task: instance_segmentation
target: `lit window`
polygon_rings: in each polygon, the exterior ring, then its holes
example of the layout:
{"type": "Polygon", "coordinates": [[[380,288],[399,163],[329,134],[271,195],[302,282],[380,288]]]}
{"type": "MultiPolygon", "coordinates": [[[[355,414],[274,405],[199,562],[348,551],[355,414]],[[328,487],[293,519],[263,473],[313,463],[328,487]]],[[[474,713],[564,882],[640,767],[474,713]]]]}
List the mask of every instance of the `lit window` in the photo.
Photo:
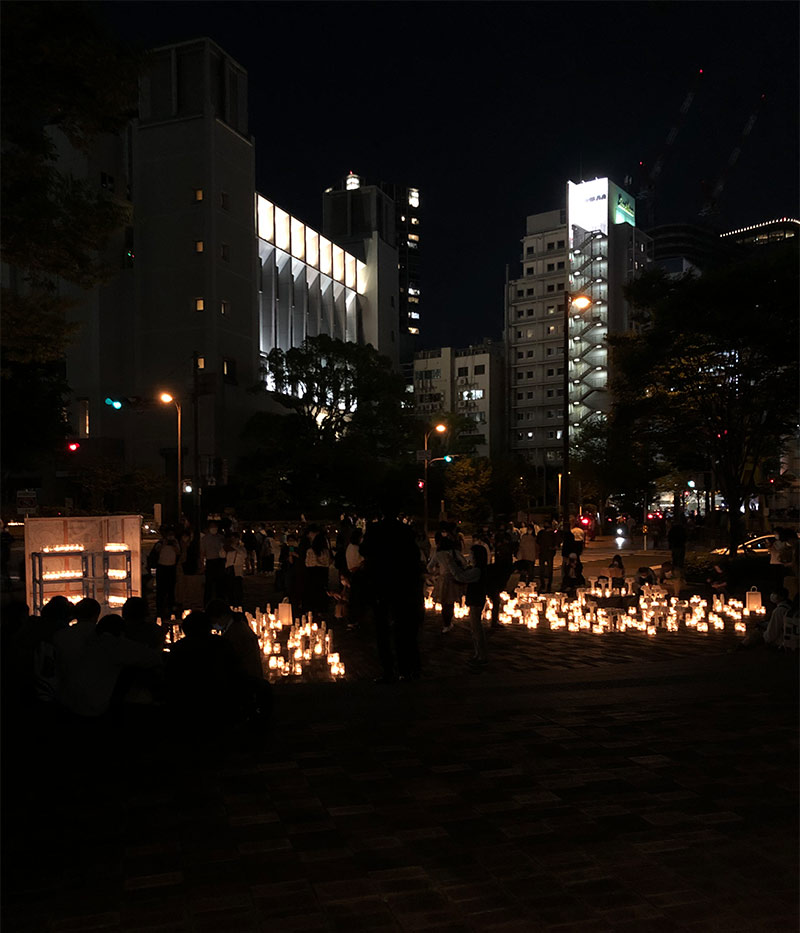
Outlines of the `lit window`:
{"type": "Polygon", "coordinates": [[[195,298],[195,311],[204,311],[204,298],[195,298]]]}
{"type": "Polygon", "coordinates": [[[230,304],[228,300],[220,300],[220,313],[224,316],[228,314],[230,309],[230,304]]]}
{"type": "Polygon", "coordinates": [[[419,316],[419,312],[413,311],[409,311],[408,314],[409,318],[414,319],[419,319],[420,315],[419,316]]]}
{"type": "Polygon", "coordinates": [[[202,356],[198,356],[196,359],[196,368],[199,370],[205,370],[205,358],[202,356]]]}
{"type": "Polygon", "coordinates": [[[408,294],[411,295],[419,296],[421,291],[417,288],[412,286],[409,286],[408,290],[408,294]]]}
{"type": "Polygon", "coordinates": [[[204,240],[196,240],[195,243],[195,253],[202,253],[204,250],[204,240]]]}
{"type": "Polygon", "coordinates": [[[419,302],[419,298],[414,296],[409,295],[407,299],[408,302],[412,304],[418,304],[419,302]]]}
{"type": "Polygon", "coordinates": [[[408,331],[410,334],[417,335],[420,333],[419,328],[415,327],[408,327],[408,331]]]}
{"type": "Polygon", "coordinates": [[[420,201],[419,190],[415,188],[408,188],[408,202],[410,206],[415,208],[419,207],[420,201]]]}
{"type": "Polygon", "coordinates": [[[194,201],[198,202],[202,201],[204,197],[204,193],[202,188],[194,189],[194,201]]]}
{"type": "Polygon", "coordinates": [[[410,217],[410,221],[412,225],[418,225],[419,223],[419,218],[415,217],[410,217]]]}
{"type": "Polygon", "coordinates": [[[547,314],[551,315],[555,313],[555,306],[548,306],[547,309],[547,314]]]}

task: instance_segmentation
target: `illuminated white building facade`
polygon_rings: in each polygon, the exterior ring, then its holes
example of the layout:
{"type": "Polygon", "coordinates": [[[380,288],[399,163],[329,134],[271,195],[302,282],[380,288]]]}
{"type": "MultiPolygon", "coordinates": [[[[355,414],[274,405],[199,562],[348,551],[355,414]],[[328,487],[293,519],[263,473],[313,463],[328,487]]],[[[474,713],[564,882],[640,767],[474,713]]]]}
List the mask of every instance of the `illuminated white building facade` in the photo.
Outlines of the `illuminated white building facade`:
{"type": "Polygon", "coordinates": [[[562,459],[564,404],[568,405],[570,434],[592,417],[606,414],[610,406],[607,335],[629,329],[629,309],[623,293],[624,286],[650,262],[650,239],[635,227],[635,201],[606,178],[576,184],[568,182],[566,208],[528,216],[522,246],[522,276],[507,282],[505,327],[509,401],[508,436],[510,449],[546,471],[548,466],[556,467],[562,459]],[[581,312],[570,303],[576,295],[588,296],[592,303],[581,312]],[[566,335],[564,331],[565,311],[570,302],[566,335]],[[568,393],[564,398],[566,359],[568,393]]]}

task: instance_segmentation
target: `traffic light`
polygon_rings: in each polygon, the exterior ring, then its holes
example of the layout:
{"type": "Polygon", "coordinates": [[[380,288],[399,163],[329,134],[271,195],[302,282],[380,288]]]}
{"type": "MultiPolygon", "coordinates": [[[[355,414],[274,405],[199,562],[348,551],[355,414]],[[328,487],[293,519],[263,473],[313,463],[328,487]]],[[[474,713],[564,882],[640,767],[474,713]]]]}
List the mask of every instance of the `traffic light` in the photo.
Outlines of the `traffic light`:
{"type": "Polygon", "coordinates": [[[443,458],[445,462],[449,463],[453,461],[453,456],[448,454],[446,454],[443,458]]]}
{"type": "Polygon", "coordinates": [[[123,406],[122,402],[119,398],[105,397],[105,404],[111,407],[116,410],[120,410],[123,406]]]}
{"type": "Polygon", "coordinates": [[[417,481],[417,487],[420,491],[424,490],[425,486],[425,482],[422,478],[417,481]]]}
{"type": "Polygon", "coordinates": [[[72,441],[67,444],[67,450],[73,453],[80,449],[80,443],[76,441],[72,441]]]}
{"type": "Polygon", "coordinates": [[[582,516],[580,520],[580,521],[583,526],[587,526],[591,523],[591,519],[587,516],[582,516]]]}

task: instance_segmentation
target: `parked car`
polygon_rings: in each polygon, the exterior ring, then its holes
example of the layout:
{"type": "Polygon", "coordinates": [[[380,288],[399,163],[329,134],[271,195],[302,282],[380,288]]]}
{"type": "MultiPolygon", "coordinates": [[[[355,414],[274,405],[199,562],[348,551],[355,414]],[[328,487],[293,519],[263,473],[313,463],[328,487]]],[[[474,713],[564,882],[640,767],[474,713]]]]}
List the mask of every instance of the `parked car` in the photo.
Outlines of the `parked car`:
{"type": "MultiPolygon", "coordinates": [[[[736,551],[737,555],[742,555],[768,558],[770,549],[776,537],[773,533],[756,537],[742,543],[738,547],[736,551]]],[[[730,549],[726,547],[714,549],[711,553],[728,557],[730,549]]]]}

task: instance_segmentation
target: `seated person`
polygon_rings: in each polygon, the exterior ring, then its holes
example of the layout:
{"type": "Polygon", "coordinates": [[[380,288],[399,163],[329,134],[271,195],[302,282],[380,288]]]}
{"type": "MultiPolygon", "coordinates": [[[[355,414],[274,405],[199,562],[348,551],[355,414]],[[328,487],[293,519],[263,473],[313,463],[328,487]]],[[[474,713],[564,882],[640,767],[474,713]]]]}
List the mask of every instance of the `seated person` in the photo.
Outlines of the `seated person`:
{"type": "MultiPolygon", "coordinates": [[[[789,600],[787,590],[782,587],[778,587],[771,593],[769,598],[773,608],[769,616],[764,618],[758,618],[748,626],[747,634],[740,644],[740,647],[746,648],[763,643],[776,647],[782,646],[784,638],[784,624],[786,617],[792,614],[792,604],[789,600]]],[[[795,605],[794,616],[798,613],[795,605]]]]}
{"type": "Polygon", "coordinates": [[[640,566],[637,571],[637,575],[634,582],[634,589],[637,594],[641,593],[642,589],[645,585],[651,586],[656,585],[656,577],[654,571],[648,566],[640,566]]]}
{"type": "Polygon", "coordinates": [[[562,568],[562,578],[560,590],[564,592],[571,597],[575,598],[577,588],[585,587],[586,583],[583,573],[583,568],[578,556],[575,552],[571,552],[567,557],[562,568]]]}
{"type": "Polygon", "coordinates": [[[727,576],[721,564],[715,563],[712,568],[711,572],[707,578],[706,582],[709,588],[709,595],[712,599],[715,596],[720,596],[724,598],[728,592],[728,583],[727,576]]]}
{"type": "Polygon", "coordinates": [[[240,675],[235,651],[229,641],[212,632],[211,618],[203,611],[193,611],[181,622],[185,637],[172,646],[166,662],[166,684],[168,701],[178,716],[181,726],[201,732],[206,725],[227,723],[236,718],[240,702],[239,685],[240,675]]]}
{"type": "Polygon", "coordinates": [[[625,567],[621,555],[615,553],[609,562],[608,569],[610,572],[612,589],[621,589],[625,582],[625,567]]]}
{"type": "Polygon", "coordinates": [[[129,639],[159,651],[163,647],[166,636],[166,628],[159,625],[150,618],[146,600],[141,597],[129,597],[123,605],[121,613],[123,621],[123,634],[129,639]]]}
{"type": "Polygon", "coordinates": [[[681,587],[680,571],[669,561],[665,561],[661,566],[658,576],[658,585],[664,588],[670,596],[678,597],[681,587]]]}

